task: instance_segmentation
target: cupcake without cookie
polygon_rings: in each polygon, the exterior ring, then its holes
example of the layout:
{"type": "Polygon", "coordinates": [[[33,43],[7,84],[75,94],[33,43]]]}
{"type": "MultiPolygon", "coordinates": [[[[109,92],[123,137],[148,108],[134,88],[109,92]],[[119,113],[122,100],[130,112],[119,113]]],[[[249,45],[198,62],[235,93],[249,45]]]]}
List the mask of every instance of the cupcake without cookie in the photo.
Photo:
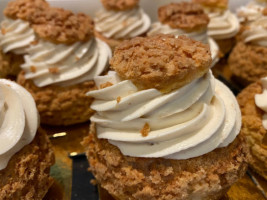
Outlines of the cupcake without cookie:
{"type": "Polygon", "coordinates": [[[0,40],[0,77],[17,76],[20,71],[20,65],[24,63],[23,55],[26,54],[26,50],[29,46],[29,45],[35,41],[36,37],[32,29],[30,24],[36,12],[46,7],[47,5],[44,1],[40,0],[35,1],[31,0],[18,0],[16,3],[12,2],[9,3],[4,12],[5,18],[1,23],[0,40]],[[23,11],[19,9],[23,7],[29,12],[23,14],[23,11]]]}
{"type": "Polygon", "coordinates": [[[49,174],[50,168],[54,163],[54,157],[51,145],[45,132],[39,128],[39,118],[37,109],[34,101],[32,97],[25,89],[14,82],[2,79],[0,79],[0,92],[1,96],[0,101],[1,118],[0,145],[0,196],[2,200],[15,199],[42,199],[45,195],[52,184],[53,180],[49,174]]]}
{"type": "Polygon", "coordinates": [[[210,19],[210,22],[208,26],[208,35],[214,39],[219,46],[222,54],[225,55],[231,51],[235,44],[235,37],[239,31],[240,27],[238,19],[228,8],[228,0],[193,0],[193,2],[201,4],[208,15],[210,19]]]}
{"type": "Polygon", "coordinates": [[[242,33],[240,37],[242,38],[235,47],[231,53],[228,60],[229,67],[233,74],[235,80],[240,84],[246,86],[252,83],[257,81],[261,78],[267,76],[267,61],[265,56],[267,53],[267,27],[266,25],[267,21],[267,17],[264,16],[251,23],[242,33]]]}
{"type": "Polygon", "coordinates": [[[124,40],[133,38],[139,36],[145,35],[151,25],[151,21],[149,17],[139,5],[139,0],[101,0],[102,4],[104,8],[97,12],[94,20],[95,22],[95,32],[96,36],[107,43],[113,50],[118,45],[124,40]]]}
{"type": "Polygon", "coordinates": [[[96,89],[93,79],[96,76],[104,73],[107,68],[108,61],[111,56],[111,51],[107,44],[94,37],[93,29],[94,29],[92,18],[82,13],[74,14],[70,11],[65,10],[48,6],[44,11],[41,11],[33,21],[31,25],[37,37],[37,42],[31,45],[27,50],[28,54],[24,56],[25,62],[21,67],[23,71],[19,75],[17,81],[29,91],[33,96],[36,102],[40,115],[42,124],[55,125],[69,125],[84,122],[89,119],[93,112],[89,107],[93,99],[85,95],[89,87],[91,91],[96,89]]]}
{"type": "Polygon", "coordinates": [[[186,36],[210,45],[211,52],[213,61],[212,66],[214,66],[219,59],[219,48],[215,41],[207,35],[207,27],[209,22],[209,18],[204,12],[201,6],[197,4],[189,2],[184,2],[180,3],[173,3],[163,6],[158,9],[158,15],[159,21],[152,24],[151,28],[147,34],[149,36],[150,36],[162,33],[163,34],[172,34],[177,37],[181,35],[186,35],[186,36]]]}
{"type": "Polygon", "coordinates": [[[177,38],[172,35],[158,35],[145,38],[136,38],[122,43],[116,50],[110,63],[115,72],[111,71],[105,76],[95,77],[96,84],[109,86],[96,91],[92,91],[87,94],[95,98],[91,107],[97,112],[91,119],[92,123],[89,136],[84,139],[84,144],[90,164],[90,169],[94,175],[98,184],[107,191],[116,199],[157,199],[161,200],[176,199],[220,199],[234,182],[238,180],[246,172],[247,150],[243,138],[239,134],[241,123],[241,114],[236,99],[229,89],[213,77],[209,70],[212,60],[208,46],[183,36],[177,38]]]}
{"type": "Polygon", "coordinates": [[[267,96],[267,79],[266,77],[259,81],[250,85],[246,88],[239,94],[237,98],[240,106],[243,118],[242,117],[243,126],[242,124],[241,134],[245,136],[250,149],[250,152],[252,159],[249,160],[249,165],[258,173],[267,180],[267,147],[266,137],[267,133],[267,106],[266,102],[267,96]]]}

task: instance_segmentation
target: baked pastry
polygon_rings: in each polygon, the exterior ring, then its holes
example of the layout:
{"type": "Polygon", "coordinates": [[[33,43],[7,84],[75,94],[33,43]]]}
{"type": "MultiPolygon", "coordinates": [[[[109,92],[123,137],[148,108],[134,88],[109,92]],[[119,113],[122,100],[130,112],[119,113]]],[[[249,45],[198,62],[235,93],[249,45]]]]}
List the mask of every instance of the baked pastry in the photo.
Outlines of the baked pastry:
{"type": "Polygon", "coordinates": [[[260,81],[254,83],[250,85],[246,88],[239,94],[237,98],[241,109],[243,125],[242,124],[241,134],[245,136],[247,140],[249,146],[252,159],[250,159],[249,164],[253,169],[267,180],[267,171],[266,173],[267,165],[267,151],[266,147],[267,145],[266,141],[267,131],[267,107],[266,103],[267,95],[267,76],[260,81]]]}
{"type": "Polygon", "coordinates": [[[219,48],[215,41],[207,35],[207,27],[209,22],[209,18],[200,5],[195,3],[189,2],[183,2],[179,3],[173,3],[163,6],[158,9],[158,14],[159,22],[153,23],[150,30],[148,31],[147,35],[150,36],[162,33],[163,34],[172,34],[176,36],[183,35],[210,45],[213,63],[212,66],[214,66],[219,59],[219,48]]]}
{"type": "Polygon", "coordinates": [[[45,195],[52,184],[53,180],[49,175],[50,168],[54,161],[54,156],[51,147],[51,145],[45,132],[39,128],[39,118],[37,109],[34,101],[32,97],[25,89],[14,82],[3,79],[0,79],[0,90],[1,96],[0,103],[1,117],[0,140],[0,196],[2,200],[13,199],[42,199],[45,195]]]}
{"type": "Polygon", "coordinates": [[[267,76],[267,61],[264,55],[267,53],[267,29],[266,25],[267,21],[267,17],[264,16],[250,23],[247,27],[242,33],[240,37],[241,39],[235,47],[229,56],[228,63],[233,74],[235,78],[241,85],[245,86],[258,80],[263,77],[267,76]]]}
{"type": "Polygon", "coordinates": [[[215,40],[219,46],[222,53],[224,55],[230,52],[230,50],[234,47],[235,43],[235,37],[239,31],[240,28],[239,21],[235,14],[232,13],[228,8],[228,0],[193,0],[193,2],[201,4],[205,10],[208,14],[210,19],[210,22],[208,26],[208,35],[214,39],[216,39],[215,40]]]}
{"type": "Polygon", "coordinates": [[[122,41],[126,39],[134,38],[135,37],[144,35],[148,30],[151,24],[151,21],[149,17],[139,5],[139,0],[101,0],[102,4],[104,8],[97,12],[94,20],[95,22],[95,30],[96,36],[105,41],[113,49],[122,41]]]}
{"type": "Polygon", "coordinates": [[[95,81],[99,88],[104,88],[87,93],[96,99],[92,104],[92,109],[96,110],[96,114],[91,118],[92,123],[89,136],[84,139],[83,144],[86,148],[87,156],[90,163],[90,169],[99,185],[106,190],[116,199],[157,199],[161,200],[178,199],[220,199],[227,189],[246,172],[247,150],[242,136],[238,136],[241,125],[241,114],[236,99],[227,87],[213,77],[209,69],[212,61],[209,46],[183,36],[176,37],[172,35],[158,35],[145,38],[137,38],[124,42],[116,48],[114,55],[110,63],[115,72],[111,71],[105,76],[96,77],[95,81]]]}
{"type": "MultiPolygon", "coordinates": [[[[31,43],[35,41],[35,36],[34,32],[30,26],[30,18],[26,18],[19,14],[14,14],[14,11],[19,8],[20,5],[22,5],[22,1],[18,1],[17,5],[18,7],[14,6],[14,2],[10,2],[4,11],[5,17],[1,24],[0,39],[0,77],[15,76],[19,73],[20,69],[20,65],[24,63],[23,56],[31,43]]],[[[34,1],[32,0],[24,1],[25,5],[24,5],[31,13],[34,17],[34,11],[46,6],[45,2],[41,0],[34,1]]]]}
{"type": "MultiPolygon", "coordinates": [[[[104,73],[107,68],[109,59],[111,56],[111,51],[107,44],[100,40],[94,37],[94,28],[92,19],[88,16],[82,13],[74,14],[70,11],[48,6],[40,11],[32,21],[31,25],[37,37],[36,42],[31,44],[27,50],[28,54],[24,56],[25,62],[21,67],[23,70],[19,75],[17,81],[29,91],[33,96],[36,102],[38,110],[40,114],[42,124],[55,125],[69,125],[87,121],[94,112],[89,108],[93,99],[84,95],[88,89],[92,90],[96,89],[93,79],[96,76],[104,73]]],[[[28,0],[14,1],[14,4],[24,1],[27,2],[28,0]]],[[[21,14],[27,15],[27,12],[21,14]]]]}

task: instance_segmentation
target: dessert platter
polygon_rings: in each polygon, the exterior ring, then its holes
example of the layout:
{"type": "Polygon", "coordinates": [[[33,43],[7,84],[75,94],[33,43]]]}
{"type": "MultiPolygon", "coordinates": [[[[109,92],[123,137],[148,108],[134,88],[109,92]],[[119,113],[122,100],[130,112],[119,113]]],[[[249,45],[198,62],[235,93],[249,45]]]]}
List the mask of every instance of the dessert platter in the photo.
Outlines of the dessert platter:
{"type": "Polygon", "coordinates": [[[213,200],[240,200],[267,199],[267,0],[234,1],[222,0],[195,0],[189,1],[167,0],[113,0],[0,0],[0,192],[0,199],[45,200],[129,200],[190,200],[194,199],[213,200]]]}

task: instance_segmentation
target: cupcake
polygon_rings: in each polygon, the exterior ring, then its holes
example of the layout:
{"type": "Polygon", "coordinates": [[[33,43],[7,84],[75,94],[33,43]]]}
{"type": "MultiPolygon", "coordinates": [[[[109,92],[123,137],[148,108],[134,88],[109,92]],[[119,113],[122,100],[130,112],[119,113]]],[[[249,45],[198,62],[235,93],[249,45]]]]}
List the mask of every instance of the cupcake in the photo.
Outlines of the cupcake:
{"type": "Polygon", "coordinates": [[[37,37],[36,42],[27,49],[27,54],[24,56],[25,62],[21,67],[23,71],[19,75],[17,80],[19,84],[26,88],[33,96],[36,102],[38,110],[40,114],[42,124],[55,125],[69,125],[84,122],[88,120],[93,112],[89,107],[93,99],[85,95],[89,87],[91,91],[96,89],[93,79],[96,76],[104,73],[107,68],[108,61],[111,56],[111,51],[107,44],[100,40],[95,38],[93,31],[94,28],[92,19],[88,16],[82,13],[74,14],[69,11],[48,6],[44,11],[40,11],[35,18],[31,25],[37,37]]]}
{"type": "Polygon", "coordinates": [[[267,21],[267,17],[263,16],[255,21],[250,23],[250,25],[243,31],[241,36],[242,40],[240,40],[231,53],[228,62],[230,68],[236,81],[241,85],[245,86],[258,80],[263,77],[267,76],[267,61],[264,55],[267,55],[267,27],[266,25],[267,21]]]}
{"type": "Polygon", "coordinates": [[[246,88],[239,94],[237,98],[240,106],[243,118],[242,119],[243,123],[241,131],[241,134],[245,136],[247,140],[249,146],[252,159],[250,159],[249,164],[254,170],[267,180],[267,170],[266,172],[267,166],[267,142],[266,138],[267,134],[267,106],[266,102],[267,96],[267,77],[261,78],[261,80],[250,85],[246,88]]]}
{"type": "Polygon", "coordinates": [[[1,22],[0,41],[0,77],[15,76],[19,73],[20,69],[20,65],[24,63],[23,56],[26,52],[26,50],[30,44],[34,42],[36,37],[31,27],[30,22],[35,14],[36,10],[41,10],[47,6],[45,2],[41,0],[27,0],[29,1],[23,0],[18,0],[16,3],[12,2],[9,3],[4,12],[6,18],[1,22]],[[24,11],[19,9],[22,5],[27,10],[29,18],[23,14],[24,11]]]}
{"type": "Polygon", "coordinates": [[[201,4],[205,10],[208,14],[210,19],[210,22],[208,26],[208,35],[213,38],[215,39],[215,40],[218,44],[223,55],[229,53],[232,48],[235,44],[235,37],[236,35],[239,31],[240,27],[238,18],[228,9],[228,0],[194,0],[192,1],[201,4]]]}
{"type": "Polygon", "coordinates": [[[177,37],[180,35],[186,35],[186,36],[210,45],[211,53],[213,62],[212,67],[218,60],[219,48],[215,41],[207,35],[207,27],[209,22],[209,18],[204,12],[201,6],[197,4],[188,2],[183,2],[181,3],[173,3],[163,6],[158,9],[158,15],[159,21],[152,24],[151,28],[147,34],[149,36],[156,35],[161,33],[166,34],[172,34],[177,37]]]}
{"type": "Polygon", "coordinates": [[[32,97],[25,89],[14,82],[3,79],[0,79],[0,89],[1,97],[0,101],[1,117],[0,142],[0,195],[1,199],[42,199],[45,195],[52,184],[53,180],[49,175],[50,168],[54,161],[54,156],[51,149],[51,145],[44,131],[39,128],[39,118],[37,109],[34,101],[32,97]]]}
{"type": "Polygon", "coordinates": [[[148,30],[151,24],[151,21],[149,17],[139,5],[139,0],[101,0],[102,4],[104,8],[96,13],[95,20],[94,18],[95,24],[95,30],[96,36],[107,43],[113,49],[124,40],[144,35],[148,30]]]}
{"type": "Polygon", "coordinates": [[[160,200],[177,199],[220,199],[233,183],[237,181],[246,171],[247,150],[243,138],[239,134],[241,123],[241,114],[235,97],[226,86],[214,78],[209,69],[212,62],[209,46],[183,36],[176,37],[172,35],[158,35],[145,38],[136,38],[125,42],[116,48],[114,55],[110,63],[115,72],[111,71],[105,76],[95,77],[96,85],[108,86],[98,90],[87,93],[95,99],[91,107],[97,112],[91,119],[90,135],[84,139],[83,145],[85,146],[90,165],[90,170],[94,175],[98,184],[116,199],[156,199],[160,200]]]}

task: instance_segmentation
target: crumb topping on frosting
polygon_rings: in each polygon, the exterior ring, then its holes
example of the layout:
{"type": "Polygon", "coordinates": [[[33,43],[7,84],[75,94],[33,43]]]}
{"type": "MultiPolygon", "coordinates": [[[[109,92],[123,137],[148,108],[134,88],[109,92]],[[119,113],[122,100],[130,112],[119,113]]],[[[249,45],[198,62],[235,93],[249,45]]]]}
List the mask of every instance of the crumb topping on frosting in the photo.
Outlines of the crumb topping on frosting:
{"type": "Polygon", "coordinates": [[[138,6],[139,0],[101,0],[102,3],[104,7],[108,10],[112,10],[119,11],[128,10],[133,8],[137,6],[138,6]]]}
{"type": "Polygon", "coordinates": [[[115,69],[118,74],[121,78],[131,80],[135,85],[141,89],[155,88],[164,93],[166,93],[179,88],[204,75],[208,71],[212,61],[209,46],[202,43],[183,36],[176,38],[172,35],[164,35],[163,34],[145,38],[139,37],[124,42],[116,48],[114,55],[110,62],[112,68],[115,69]]]}
{"type": "Polygon", "coordinates": [[[165,6],[163,6],[158,9],[158,13],[159,21],[163,24],[167,24],[172,28],[178,28],[187,30],[198,29],[206,29],[209,22],[209,18],[208,15],[204,13],[204,11],[200,5],[198,4],[193,3],[189,2],[183,2],[181,3],[172,3],[165,6]]]}
{"type": "Polygon", "coordinates": [[[74,43],[78,41],[88,41],[93,35],[94,24],[92,19],[88,16],[82,13],[75,14],[70,11],[58,8],[53,8],[48,5],[45,1],[41,0],[18,0],[16,1],[10,2],[5,10],[5,15],[10,18],[14,19],[18,18],[29,22],[37,35],[41,38],[51,41],[55,43],[61,43],[70,44],[74,43]]]}
{"type": "Polygon", "coordinates": [[[202,5],[206,7],[210,7],[219,8],[226,9],[228,6],[228,0],[193,0],[194,3],[197,3],[202,5]]]}

